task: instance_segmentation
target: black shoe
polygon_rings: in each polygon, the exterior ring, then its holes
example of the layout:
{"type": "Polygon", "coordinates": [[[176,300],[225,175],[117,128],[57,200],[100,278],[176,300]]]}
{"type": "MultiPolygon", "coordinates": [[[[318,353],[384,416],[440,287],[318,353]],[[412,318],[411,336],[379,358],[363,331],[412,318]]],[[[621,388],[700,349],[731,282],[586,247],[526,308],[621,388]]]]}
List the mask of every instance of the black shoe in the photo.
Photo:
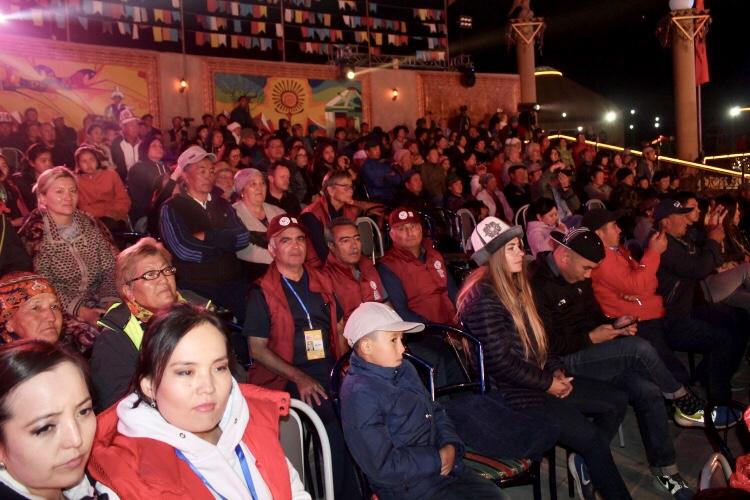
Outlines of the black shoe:
{"type": "Polygon", "coordinates": [[[596,500],[594,487],[587,469],[585,462],[581,456],[575,453],[571,453],[568,459],[568,467],[574,481],[575,490],[579,499],[582,500],[596,500]]]}

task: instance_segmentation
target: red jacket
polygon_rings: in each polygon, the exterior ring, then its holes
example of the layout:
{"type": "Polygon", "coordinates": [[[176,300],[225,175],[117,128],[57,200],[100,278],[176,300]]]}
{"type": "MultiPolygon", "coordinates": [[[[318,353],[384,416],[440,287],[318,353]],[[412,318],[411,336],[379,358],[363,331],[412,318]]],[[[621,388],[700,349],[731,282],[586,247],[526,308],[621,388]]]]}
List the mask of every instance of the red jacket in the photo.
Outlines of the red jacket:
{"type": "Polygon", "coordinates": [[[455,323],[456,309],[448,294],[447,282],[447,269],[442,255],[432,248],[431,241],[424,239],[422,245],[426,253],[424,263],[407,250],[393,246],[380,261],[382,265],[386,266],[400,281],[406,295],[409,309],[431,322],[451,324],[455,323]]]}
{"type": "MultiPolygon", "coordinates": [[[[88,467],[89,473],[98,481],[115,491],[121,499],[158,498],[168,500],[214,500],[213,495],[185,461],[178,458],[172,446],[153,439],[127,437],[117,432],[118,418],[116,411],[117,405],[113,405],[97,417],[97,430],[88,467]]],[[[256,459],[256,466],[275,499],[291,500],[291,488],[288,468],[284,452],[279,441],[279,418],[289,413],[289,394],[240,383],[240,389],[250,408],[250,419],[244,433],[242,440],[256,459]]]]}
{"type": "MultiPolygon", "coordinates": [[[[271,328],[268,340],[268,348],[288,364],[293,364],[295,326],[289,305],[281,284],[281,274],[273,262],[264,276],[260,279],[259,283],[270,313],[271,328]]],[[[336,302],[330,278],[321,271],[305,264],[305,269],[308,274],[310,291],[321,294],[325,303],[329,306],[330,318],[330,346],[335,357],[338,358],[338,339],[336,307],[336,302]]],[[[286,386],[287,380],[269,371],[259,363],[254,363],[248,372],[248,381],[257,385],[273,389],[282,389],[286,386]]]]}
{"type": "Polygon", "coordinates": [[[323,270],[329,275],[335,294],[344,311],[345,321],[359,305],[365,302],[383,302],[385,293],[379,274],[370,260],[362,255],[358,264],[360,275],[359,281],[356,279],[350,266],[342,263],[330,252],[323,270]]]}
{"type": "Polygon", "coordinates": [[[665,314],[662,297],[656,293],[658,282],[656,275],[660,261],[660,255],[652,250],[646,250],[640,263],[631,258],[626,248],[620,247],[619,252],[606,247],[605,257],[598,267],[593,270],[591,275],[593,291],[604,313],[608,316],[614,318],[625,315],[632,315],[643,321],[661,318],[665,314]],[[624,295],[638,296],[641,304],[623,299],[624,295]]]}

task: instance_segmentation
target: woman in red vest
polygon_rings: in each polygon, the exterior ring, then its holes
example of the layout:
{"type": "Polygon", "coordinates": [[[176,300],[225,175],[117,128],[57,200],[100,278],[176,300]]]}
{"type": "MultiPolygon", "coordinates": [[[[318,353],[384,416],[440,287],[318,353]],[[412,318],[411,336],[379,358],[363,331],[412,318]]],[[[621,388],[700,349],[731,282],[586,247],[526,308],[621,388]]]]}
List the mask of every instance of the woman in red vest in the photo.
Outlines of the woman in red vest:
{"type": "Polygon", "coordinates": [[[211,314],[189,305],[178,305],[153,319],[145,335],[132,393],[98,417],[98,427],[89,468],[91,475],[122,498],[297,500],[310,499],[293,467],[287,460],[279,442],[279,417],[289,412],[289,394],[236,383],[229,371],[230,349],[219,320],[211,314]]]}

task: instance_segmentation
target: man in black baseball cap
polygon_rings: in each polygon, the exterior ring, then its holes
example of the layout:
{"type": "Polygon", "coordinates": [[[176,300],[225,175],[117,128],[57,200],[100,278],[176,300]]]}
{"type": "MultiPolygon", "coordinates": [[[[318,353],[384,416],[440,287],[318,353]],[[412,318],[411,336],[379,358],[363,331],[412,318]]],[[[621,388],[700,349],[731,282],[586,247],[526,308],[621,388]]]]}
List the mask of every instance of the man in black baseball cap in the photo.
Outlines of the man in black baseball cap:
{"type": "MultiPolygon", "coordinates": [[[[668,426],[668,420],[663,398],[689,403],[694,398],[664,365],[654,347],[647,341],[635,336],[638,326],[618,323],[605,316],[595,298],[590,276],[605,258],[605,245],[597,234],[588,227],[582,226],[564,233],[554,231],[551,235],[555,249],[551,252],[540,253],[531,268],[531,283],[536,306],[548,336],[550,354],[559,356],[565,365],[566,373],[611,383],[627,393],[641,426],[643,442],[652,472],[661,485],[674,496],[684,495],[690,490],[679,474],[676,464],[676,454],[668,426]]],[[[590,213],[586,221],[598,228],[613,222],[617,215],[607,211],[590,213]]],[[[693,414],[701,408],[699,402],[688,405],[693,414]]]]}

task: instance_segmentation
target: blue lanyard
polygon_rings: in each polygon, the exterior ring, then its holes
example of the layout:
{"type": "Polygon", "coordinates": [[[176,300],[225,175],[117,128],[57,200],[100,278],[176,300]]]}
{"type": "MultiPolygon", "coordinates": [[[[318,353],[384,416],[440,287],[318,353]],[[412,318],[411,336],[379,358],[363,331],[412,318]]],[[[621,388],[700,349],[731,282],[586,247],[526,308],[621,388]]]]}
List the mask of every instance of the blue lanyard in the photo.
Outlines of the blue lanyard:
{"type": "MultiPolygon", "coordinates": [[[[239,460],[245,481],[253,500],[258,500],[258,496],[255,488],[246,458],[239,443],[234,450],[239,460]]],[[[192,471],[196,474],[206,487],[222,500],[227,500],[212,487],[203,475],[184,455],[180,450],[175,450],[176,456],[188,464],[192,471]]]]}
{"type": "Polygon", "coordinates": [[[310,331],[313,327],[311,320],[311,317],[304,303],[299,296],[296,291],[285,276],[281,275],[285,283],[295,297],[299,304],[303,310],[306,316],[310,331]]]}

